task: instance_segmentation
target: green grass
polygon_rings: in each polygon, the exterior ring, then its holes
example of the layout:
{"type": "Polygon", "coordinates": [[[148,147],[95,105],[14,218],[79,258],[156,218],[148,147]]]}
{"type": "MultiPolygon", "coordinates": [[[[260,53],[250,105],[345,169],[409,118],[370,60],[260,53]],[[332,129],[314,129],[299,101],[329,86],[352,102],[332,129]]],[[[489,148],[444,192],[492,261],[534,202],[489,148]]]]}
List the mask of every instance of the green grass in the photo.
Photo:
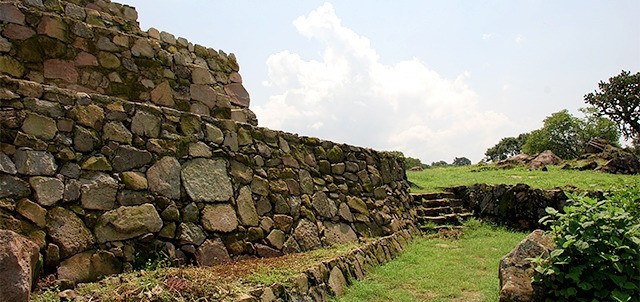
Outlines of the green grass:
{"type": "Polygon", "coordinates": [[[441,190],[444,188],[463,185],[472,185],[477,183],[498,184],[513,184],[524,183],[537,188],[569,187],[584,190],[606,190],[634,185],[640,182],[640,175],[618,175],[594,171],[563,170],[557,166],[549,166],[549,171],[531,171],[525,168],[503,169],[498,169],[491,165],[480,166],[475,165],[459,167],[442,167],[427,169],[423,171],[407,171],[407,178],[419,187],[412,187],[412,192],[428,192],[441,190]]]}
{"type": "Polygon", "coordinates": [[[373,270],[364,281],[356,282],[347,289],[347,293],[335,301],[343,302],[368,301],[372,302],[395,301],[498,301],[499,282],[497,273],[499,260],[505,255],[520,241],[525,237],[526,233],[509,231],[502,228],[480,223],[474,220],[467,227],[459,240],[419,238],[413,241],[397,259],[373,270]]]}

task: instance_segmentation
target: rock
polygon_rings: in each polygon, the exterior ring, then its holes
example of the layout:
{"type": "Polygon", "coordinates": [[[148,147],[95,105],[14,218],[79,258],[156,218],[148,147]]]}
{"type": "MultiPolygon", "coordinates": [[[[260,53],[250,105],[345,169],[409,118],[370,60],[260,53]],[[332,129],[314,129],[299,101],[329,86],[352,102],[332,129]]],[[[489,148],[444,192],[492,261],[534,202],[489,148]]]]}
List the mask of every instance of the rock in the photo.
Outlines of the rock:
{"type": "Polygon", "coordinates": [[[293,236],[296,240],[302,252],[316,249],[322,246],[320,241],[318,227],[313,223],[305,219],[301,219],[294,231],[293,236]]]}
{"type": "Polygon", "coordinates": [[[233,196],[233,190],[226,166],[226,161],[219,159],[214,160],[210,159],[198,158],[184,164],[181,173],[185,189],[188,195],[195,201],[214,202],[227,201],[233,196]],[[210,188],[216,188],[214,191],[210,188]]]}
{"type": "Polygon", "coordinates": [[[243,184],[250,184],[253,178],[253,170],[245,165],[239,162],[235,161],[231,161],[230,164],[230,173],[236,181],[237,181],[243,184]]]}
{"type": "Polygon", "coordinates": [[[562,159],[555,155],[552,151],[548,150],[546,150],[537,156],[530,162],[529,167],[530,170],[535,170],[544,167],[548,165],[555,165],[559,164],[562,160],[562,159]]]}
{"type": "Polygon", "coordinates": [[[281,251],[265,245],[261,244],[255,244],[254,247],[256,252],[259,257],[264,258],[269,258],[282,256],[283,254],[281,251]]]}
{"type": "Polygon", "coordinates": [[[50,206],[55,205],[59,201],[63,199],[64,189],[64,185],[62,181],[56,178],[48,177],[35,176],[30,178],[29,182],[35,192],[36,201],[41,205],[46,206],[50,206]]]}
{"type": "Polygon", "coordinates": [[[358,238],[354,230],[348,225],[344,223],[340,223],[324,222],[324,228],[325,226],[324,235],[325,239],[327,243],[336,245],[354,242],[358,242],[358,238]]]}
{"type": "Polygon", "coordinates": [[[122,181],[127,189],[134,190],[146,190],[148,187],[148,183],[147,179],[143,173],[139,172],[123,172],[121,178],[122,176],[122,181]]]}
{"type": "Polygon", "coordinates": [[[81,202],[83,208],[93,210],[110,210],[114,208],[116,203],[116,197],[118,186],[118,182],[114,179],[106,174],[98,173],[91,178],[82,180],[81,193],[81,202]]]}
{"type": "Polygon", "coordinates": [[[113,241],[119,241],[134,238],[147,233],[156,233],[161,230],[163,223],[157,211],[153,205],[148,204],[137,206],[123,206],[111,211],[105,213],[99,218],[94,229],[94,232],[99,243],[103,243],[113,241]]]}
{"type": "Polygon", "coordinates": [[[132,119],[131,128],[134,133],[140,136],[144,136],[152,138],[156,138],[159,137],[161,128],[161,122],[160,118],[153,114],[142,110],[138,110],[132,119]]]}
{"type": "Polygon", "coordinates": [[[108,275],[117,274],[122,272],[122,265],[113,254],[107,251],[99,250],[101,251],[89,251],[78,254],[62,262],[57,270],[58,278],[62,280],[66,280],[77,283],[91,282],[108,275]]]}
{"type": "Polygon", "coordinates": [[[49,117],[44,116],[37,114],[31,113],[27,113],[25,121],[24,121],[21,129],[26,133],[34,136],[44,140],[52,140],[55,136],[57,132],[57,128],[56,121],[49,117]]]}
{"type": "Polygon", "coordinates": [[[202,212],[202,225],[205,230],[215,232],[221,232],[225,233],[230,232],[234,230],[238,227],[238,222],[237,218],[236,213],[231,205],[227,204],[217,204],[213,205],[206,205],[202,212]]]}
{"type": "Polygon", "coordinates": [[[218,128],[213,125],[209,124],[205,124],[205,134],[206,132],[205,139],[207,141],[212,142],[216,144],[221,144],[224,140],[224,135],[222,131],[218,128]]]}
{"type": "Polygon", "coordinates": [[[324,192],[318,192],[313,195],[312,201],[312,205],[315,211],[317,211],[322,217],[330,218],[334,217],[337,213],[338,209],[336,206],[334,201],[328,198],[324,192]]]}
{"type": "Polygon", "coordinates": [[[270,245],[279,250],[283,248],[285,241],[285,233],[282,231],[274,228],[266,238],[266,240],[270,245]]]}
{"type": "Polygon", "coordinates": [[[205,144],[206,143],[200,142],[197,142],[189,144],[188,150],[189,154],[192,158],[202,157],[207,158],[211,157],[213,155],[210,147],[205,144]]]}
{"type": "Polygon", "coordinates": [[[50,176],[56,174],[57,166],[53,156],[51,153],[44,151],[37,151],[26,149],[20,149],[16,151],[14,158],[18,174],[31,175],[38,176],[36,175],[50,176]]]}
{"type": "Polygon", "coordinates": [[[353,222],[354,218],[347,204],[346,203],[342,203],[339,205],[338,214],[341,218],[342,219],[349,222],[353,222]]]}
{"type": "MultiPolygon", "coordinates": [[[[0,230],[0,270],[0,295],[3,301],[29,301],[31,289],[33,282],[37,277],[40,257],[39,248],[36,244],[9,230],[0,230]]],[[[0,4],[0,18],[2,13],[2,8],[4,5],[0,4]]]]}
{"type": "Polygon", "coordinates": [[[16,167],[15,166],[12,160],[4,153],[0,152],[0,172],[2,172],[13,175],[17,173],[16,167]]]}
{"type": "Polygon", "coordinates": [[[197,265],[201,267],[206,266],[211,266],[227,262],[231,260],[231,259],[223,243],[219,238],[206,240],[197,250],[195,256],[197,265]]]}
{"type": "Polygon", "coordinates": [[[48,211],[47,216],[47,221],[46,225],[48,234],[55,245],[56,244],[60,249],[60,254],[62,258],[65,258],[84,251],[90,248],[95,242],[95,240],[93,236],[82,220],[72,212],[61,207],[57,207],[48,211]]]}
{"type": "Polygon", "coordinates": [[[361,198],[352,196],[348,196],[347,199],[347,205],[353,210],[358,213],[360,213],[365,215],[369,215],[369,211],[366,204],[361,198]]]}
{"type": "Polygon", "coordinates": [[[16,198],[16,199],[28,197],[31,193],[31,190],[29,184],[21,179],[13,176],[7,175],[0,175],[0,198],[16,198]]]}
{"type": "Polygon", "coordinates": [[[530,156],[526,154],[517,154],[506,159],[498,162],[497,166],[502,168],[506,168],[515,166],[526,165],[534,159],[530,156]]]}
{"type": "Polygon", "coordinates": [[[102,139],[106,141],[107,140],[128,144],[131,144],[132,140],[132,135],[126,127],[120,122],[110,122],[105,124],[103,128],[103,132],[102,139]]]}
{"type": "Polygon", "coordinates": [[[216,102],[218,93],[209,85],[202,85],[192,84],[190,87],[190,95],[191,99],[202,102],[204,104],[209,108],[213,108],[216,106],[216,102]]]}
{"type": "Polygon", "coordinates": [[[182,216],[183,222],[198,222],[200,213],[196,204],[195,203],[191,203],[187,205],[182,209],[182,216]]]}
{"type": "Polygon", "coordinates": [[[105,117],[104,110],[100,107],[94,104],[90,104],[88,105],[77,105],[72,108],[70,112],[72,117],[75,119],[78,124],[98,130],[101,126],[105,117]]]}
{"type": "Polygon", "coordinates": [[[39,205],[27,199],[21,199],[16,206],[16,211],[21,215],[26,218],[40,228],[44,228],[46,225],[46,217],[47,211],[39,205]]]}
{"type": "Polygon", "coordinates": [[[95,132],[85,128],[78,126],[74,128],[76,129],[74,137],[74,146],[77,151],[83,152],[87,152],[91,151],[99,145],[100,140],[95,132]]]}
{"type": "Polygon", "coordinates": [[[328,285],[329,287],[333,292],[335,296],[339,296],[343,295],[347,286],[347,282],[343,274],[343,273],[338,266],[335,266],[330,272],[329,276],[328,285]]]}
{"type": "Polygon", "coordinates": [[[99,52],[98,55],[98,62],[99,60],[101,66],[107,69],[116,69],[120,67],[121,63],[118,57],[111,53],[107,52],[99,52]]]}
{"type": "Polygon", "coordinates": [[[68,42],[67,33],[68,29],[65,23],[60,19],[46,16],[41,19],[37,29],[38,34],[42,34],[59,40],[63,42],[68,42]]]}
{"type": "Polygon", "coordinates": [[[196,245],[200,245],[206,240],[206,236],[202,229],[198,225],[194,223],[189,222],[187,223],[181,223],[178,230],[178,238],[181,245],[189,244],[196,245]]]}
{"type": "Polygon", "coordinates": [[[241,83],[233,83],[231,84],[225,85],[224,89],[227,94],[231,97],[231,102],[236,105],[244,108],[248,108],[250,104],[250,97],[247,91],[241,83]]]}
{"type": "Polygon", "coordinates": [[[275,228],[287,233],[289,232],[293,224],[294,219],[291,216],[276,214],[273,216],[273,220],[274,226],[275,228]]]}
{"type": "Polygon", "coordinates": [[[5,73],[17,78],[21,78],[24,74],[26,70],[24,66],[19,62],[13,58],[9,56],[0,56],[0,73],[5,73]]]}
{"type": "Polygon", "coordinates": [[[212,72],[208,69],[197,67],[192,70],[192,82],[195,84],[202,84],[207,85],[216,83],[216,81],[211,73],[212,72]]]}
{"type": "Polygon", "coordinates": [[[170,85],[168,81],[165,81],[155,87],[151,92],[151,101],[156,104],[162,106],[174,108],[175,104],[174,98],[173,94],[174,92],[170,85]]]}
{"type": "Polygon", "coordinates": [[[533,266],[527,258],[534,258],[541,255],[547,257],[550,251],[554,249],[554,245],[552,237],[546,234],[541,230],[535,230],[518,244],[511,252],[502,258],[499,264],[499,270],[500,288],[499,301],[503,302],[518,301],[544,301],[543,292],[541,288],[532,285],[532,279],[534,272],[533,266]]]}
{"type": "Polygon", "coordinates": [[[181,166],[177,159],[167,156],[156,162],[147,172],[147,178],[150,191],[160,194],[171,199],[180,199],[180,188],[181,184],[180,179],[180,172],[181,166]]]}
{"type": "Polygon", "coordinates": [[[69,61],[57,59],[52,59],[44,61],[44,77],[51,79],[60,79],[72,84],[77,83],[79,76],[78,70],[76,69],[74,61],[69,61]]]}
{"type": "Polygon", "coordinates": [[[614,158],[608,161],[601,167],[599,169],[606,172],[616,174],[640,174],[640,160],[634,155],[629,153],[629,154],[617,157],[614,158]]]}
{"type": "Polygon", "coordinates": [[[25,24],[25,18],[24,14],[20,11],[18,7],[9,3],[2,3],[0,6],[0,21],[5,21],[9,23],[13,23],[23,25],[25,24]]]}
{"type": "Polygon", "coordinates": [[[111,165],[107,159],[103,156],[100,155],[96,156],[92,156],[87,159],[82,165],[82,169],[84,170],[93,171],[112,171],[113,169],[111,165]]]}
{"type": "Polygon", "coordinates": [[[148,40],[144,38],[139,38],[134,44],[131,50],[131,53],[135,56],[141,56],[149,58],[153,58],[155,54],[153,49],[149,41],[150,40],[148,40]]]}
{"type": "Polygon", "coordinates": [[[251,191],[250,187],[246,186],[240,189],[236,202],[238,211],[238,216],[242,224],[246,226],[258,226],[259,222],[259,217],[253,200],[251,191]]]}
{"type": "Polygon", "coordinates": [[[125,146],[121,146],[115,151],[115,155],[112,161],[113,166],[114,170],[120,172],[142,167],[148,164],[152,161],[153,157],[151,153],[145,150],[140,150],[131,146],[125,146]]]}

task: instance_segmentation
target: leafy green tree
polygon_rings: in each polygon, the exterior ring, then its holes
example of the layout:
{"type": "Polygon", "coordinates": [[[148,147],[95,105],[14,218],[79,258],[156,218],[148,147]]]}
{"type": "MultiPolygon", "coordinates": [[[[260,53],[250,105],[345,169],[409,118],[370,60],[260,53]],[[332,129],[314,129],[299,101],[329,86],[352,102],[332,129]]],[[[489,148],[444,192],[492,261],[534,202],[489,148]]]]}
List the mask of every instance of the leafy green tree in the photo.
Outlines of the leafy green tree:
{"type": "Polygon", "coordinates": [[[432,162],[431,166],[434,167],[444,167],[449,165],[446,161],[440,160],[442,161],[432,162]]]}
{"type": "Polygon", "coordinates": [[[603,117],[588,117],[581,119],[573,116],[566,110],[561,110],[544,119],[544,126],[540,129],[532,131],[522,149],[523,153],[534,154],[542,152],[546,150],[550,150],[563,159],[572,159],[581,155],[587,143],[594,138],[601,138],[606,140],[610,143],[616,145],[619,139],[619,134],[616,128],[603,117]]]}
{"type": "Polygon", "coordinates": [[[428,167],[428,165],[421,163],[420,159],[418,159],[410,157],[405,157],[405,167],[408,169],[415,167],[420,167],[424,168],[428,167]]]}
{"type": "Polygon", "coordinates": [[[630,139],[640,137],[640,72],[632,74],[628,71],[623,71],[618,75],[610,78],[608,82],[601,81],[598,85],[600,88],[592,93],[587,94],[584,98],[586,102],[596,108],[602,114],[607,116],[617,124],[620,130],[625,137],[630,139]]]}
{"type": "Polygon", "coordinates": [[[506,159],[510,157],[521,153],[521,150],[529,135],[529,133],[524,133],[516,137],[506,137],[501,139],[499,143],[492,147],[488,149],[485,153],[486,159],[494,162],[506,159]]]}
{"type": "Polygon", "coordinates": [[[452,165],[457,166],[462,166],[471,165],[471,160],[465,157],[457,157],[453,160],[452,165]]]}

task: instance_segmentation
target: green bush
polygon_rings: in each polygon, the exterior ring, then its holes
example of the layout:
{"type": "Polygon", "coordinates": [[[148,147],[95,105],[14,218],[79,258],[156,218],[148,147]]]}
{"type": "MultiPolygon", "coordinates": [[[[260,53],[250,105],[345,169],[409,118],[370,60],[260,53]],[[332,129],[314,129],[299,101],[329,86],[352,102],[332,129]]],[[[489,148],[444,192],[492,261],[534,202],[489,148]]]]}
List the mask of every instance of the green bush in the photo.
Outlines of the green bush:
{"type": "Polygon", "coordinates": [[[604,201],[582,196],[571,196],[571,204],[564,208],[564,214],[552,208],[547,209],[548,216],[540,221],[546,224],[550,224],[556,246],[547,259],[540,257],[533,259],[537,271],[533,281],[540,283],[547,292],[547,301],[640,301],[640,188],[624,190],[606,197],[604,201]]]}

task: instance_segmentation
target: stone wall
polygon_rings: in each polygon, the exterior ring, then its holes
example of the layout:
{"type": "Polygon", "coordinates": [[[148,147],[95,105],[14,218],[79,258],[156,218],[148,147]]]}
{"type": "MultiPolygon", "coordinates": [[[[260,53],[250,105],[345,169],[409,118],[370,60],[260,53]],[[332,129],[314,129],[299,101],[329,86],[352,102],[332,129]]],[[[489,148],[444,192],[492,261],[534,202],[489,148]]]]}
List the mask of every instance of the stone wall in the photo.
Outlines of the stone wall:
{"type": "Polygon", "coordinates": [[[13,0],[0,2],[0,74],[84,92],[122,97],[135,102],[150,103],[183,111],[225,119],[230,119],[257,125],[256,117],[249,109],[249,95],[243,86],[238,64],[234,55],[193,44],[186,40],[152,28],[147,32],[141,31],[137,21],[137,13],[134,8],[102,0],[91,1],[87,0],[13,0]]]}
{"type": "Polygon", "coordinates": [[[476,185],[452,188],[450,190],[457,195],[456,197],[463,200],[465,208],[474,212],[475,216],[482,217],[491,218],[499,222],[515,227],[528,230],[533,230],[537,228],[545,228],[537,221],[541,218],[547,215],[545,211],[546,207],[551,207],[560,210],[565,206],[568,198],[563,190],[559,189],[554,189],[546,190],[533,188],[525,184],[511,185],[506,185],[502,184],[498,185],[476,184],[476,185]]]}
{"type": "Polygon", "coordinates": [[[0,228],[16,231],[37,243],[44,255],[46,268],[57,271],[59,278],[83,282],[131,268],[146,251],[160,250],[178,261],[193,261],[200,265],[209,265],[235,257],[252,256],[269,257],[291,252],[304,251],[331,244],[358,241],[364,237],[387,235],[411,225],[410,197],[402,160],[390,154],[257,127],[250,125],[107,96],[74,91],[29,81],[0,77],[0,228]]]}

